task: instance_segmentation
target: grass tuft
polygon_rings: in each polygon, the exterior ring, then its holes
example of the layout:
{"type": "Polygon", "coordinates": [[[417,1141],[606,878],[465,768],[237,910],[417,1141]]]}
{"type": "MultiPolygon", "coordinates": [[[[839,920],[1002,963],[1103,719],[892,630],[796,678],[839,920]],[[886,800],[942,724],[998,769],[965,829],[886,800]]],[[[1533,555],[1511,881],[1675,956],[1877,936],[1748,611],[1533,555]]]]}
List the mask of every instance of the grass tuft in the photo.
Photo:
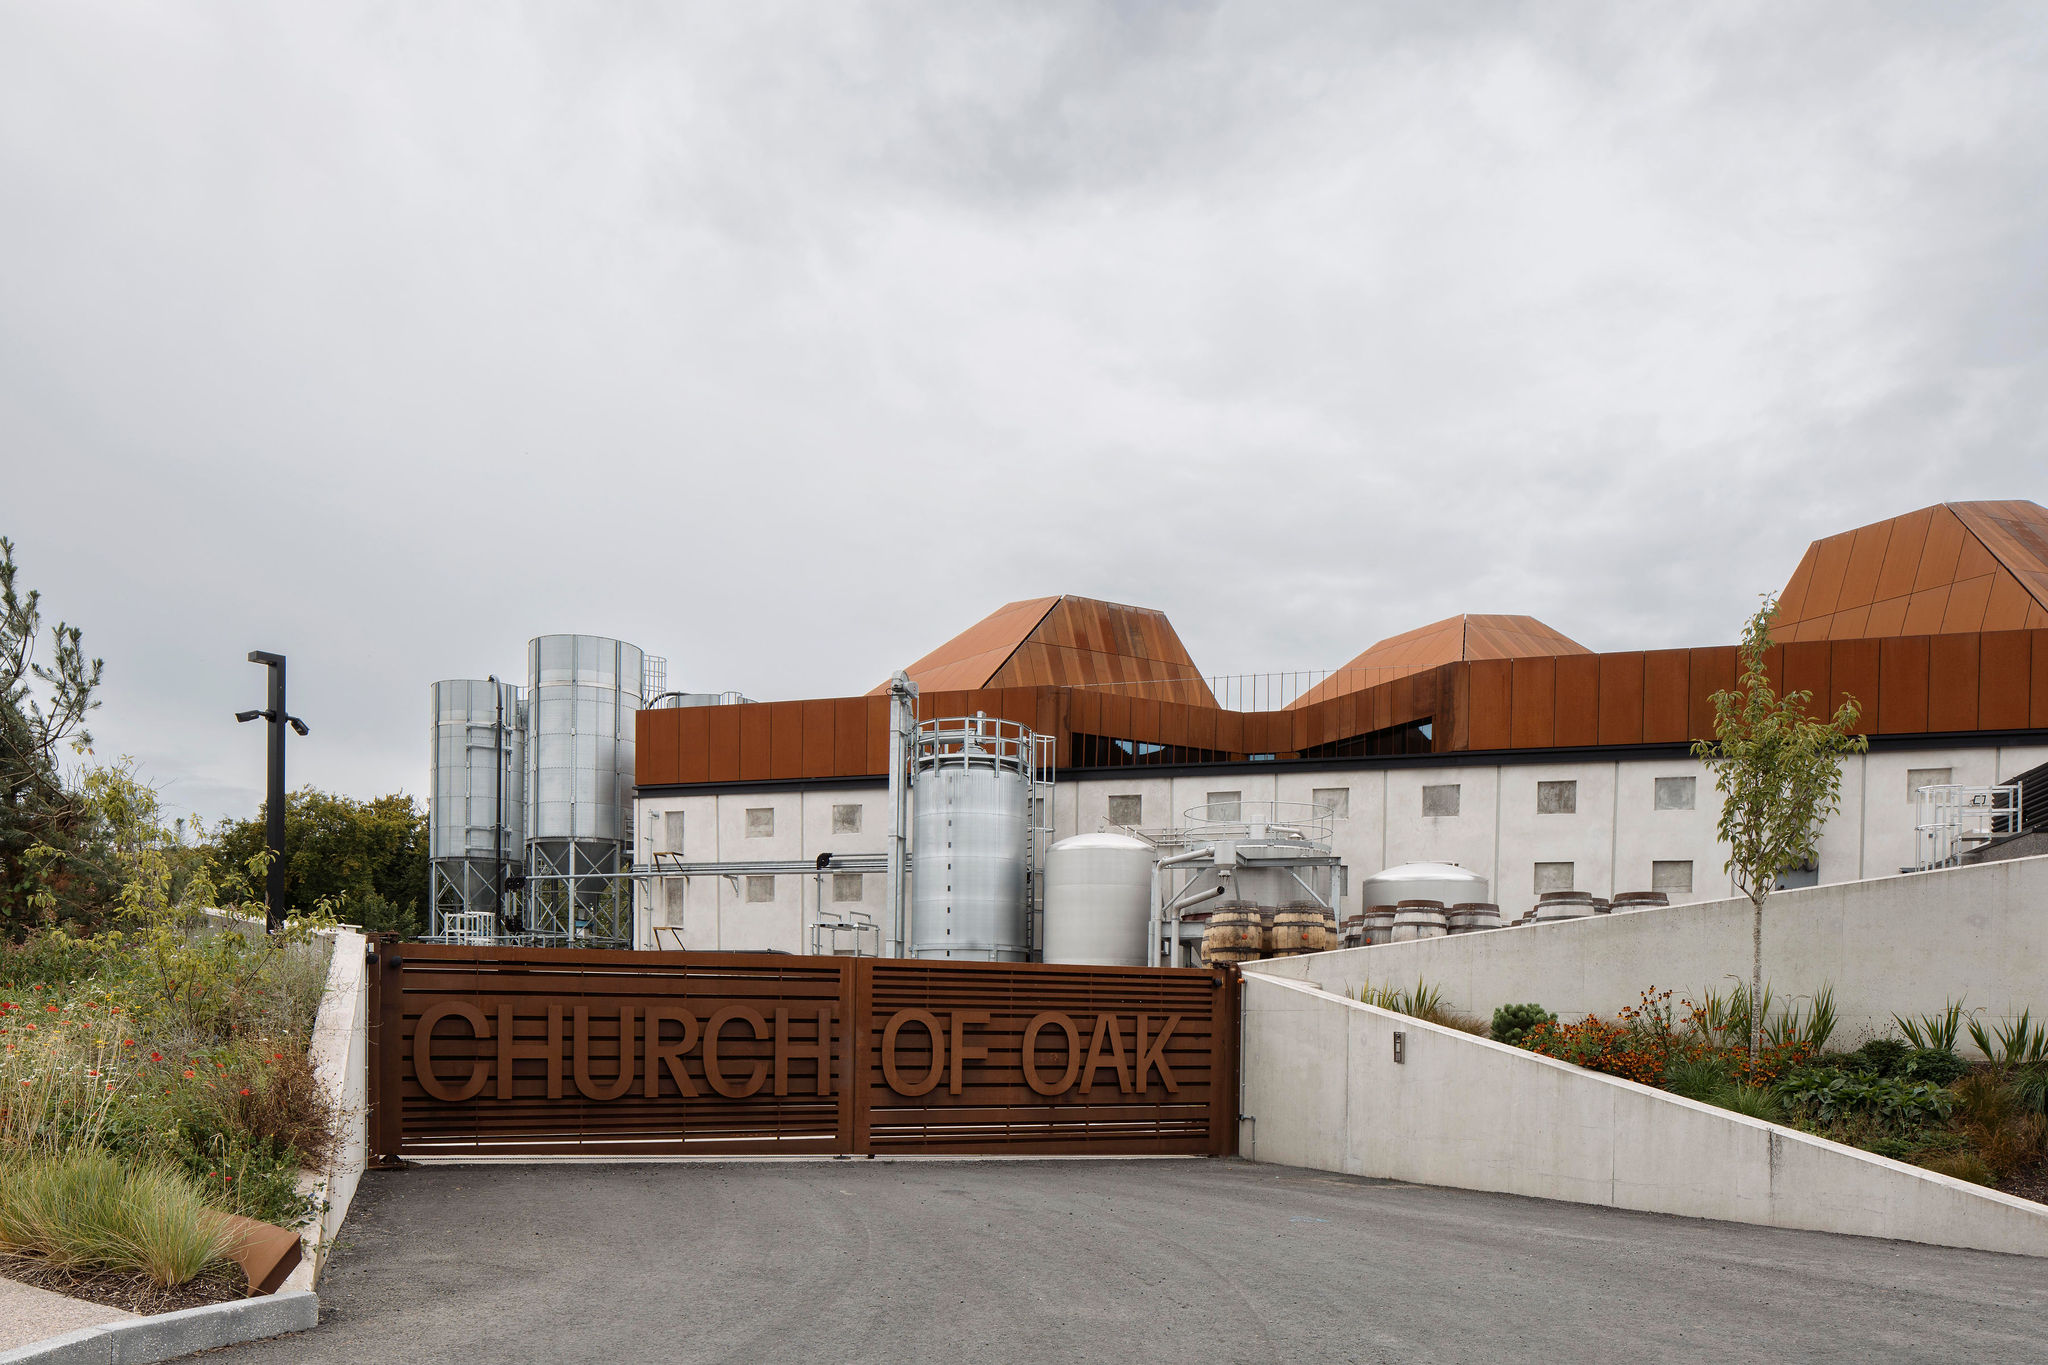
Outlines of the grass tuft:
{"type": "Polygon", "coordinates": [[[0,1171],[0,1252],[35,1258],[56,1268],[140,1273],[164,1288],[185,1284],[226,1258],[233,1242],[225,1222],[209,1207],[197,1183],[165,1164],[126,1167],[104,1151],[76,1150],[9,1161],[0,1171]]]}

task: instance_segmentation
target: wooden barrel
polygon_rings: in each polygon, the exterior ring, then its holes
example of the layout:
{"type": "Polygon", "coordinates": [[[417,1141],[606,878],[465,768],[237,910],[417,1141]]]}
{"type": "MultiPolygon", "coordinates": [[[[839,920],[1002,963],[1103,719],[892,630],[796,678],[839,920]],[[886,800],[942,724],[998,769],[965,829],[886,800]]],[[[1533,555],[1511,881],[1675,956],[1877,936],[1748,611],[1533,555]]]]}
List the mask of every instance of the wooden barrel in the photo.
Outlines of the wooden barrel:
{"type": "Polygon", "coordinates": [[[1534,911],[1535,919],[1539,922],[1547,922],[1591,916],[1597,912],[1591,894],[1580,892],[1563,893],[1544,893],[1534,911]]]}
{"type": "Polygon", "coordinates": [[[1497,928],[1502,924],[1498,905],[1488,903],[1460,903],[1452,906],[1446,913],[1448,934],[1457,934],[1497,928]]]}
{"type": "Polygon", "coordinates": [[[1277,911],[1269,933],[1269,948],[1273,956],[1292,956],[1329,950],[1335,946],[1333,934],[1323,907],[1315,902],[1294,902],[1277,911]]]}
{"type": "Polygon", "coordinates": [[[1654,908],[1668,907],[1670,903],[1668,893],[1651,891],[1640,892],[1617,893],[1612,900],[1612,913],[1622,913],[1654,908]]]}
{"type": "Polygon", "coordinates": [[[1205,965],[1232,964],[1259,959],[1265,951],[1265,932],[1258,906],[1244,901],[1226,901],[1219,903],[1211,915],[1202,937],[1202,957],[1205,965]]]}
{"type": "Polygon", "coordinates": [[[1419,899],[1398,901],[1390,941],[1400,942],[1444,936],[1448,931],[1447,918],[1441,901],[1419,899]]]}
{"type": "Polygon", "coordinates": [[[1366,914],[1366,942],[1370,945],[1384,944],[1392,941],[1392,930],[1398,908],[1392,905],[1377,905],[1369,908],[1366,914]]]}
{"type": "Polygon", "coordinates": [[[1343,919],[1340,927],[1339,938],[1340,945],[1345,948],[1363,947],[1366,942],[1366,915],[1362,912],[1343,919]]]}

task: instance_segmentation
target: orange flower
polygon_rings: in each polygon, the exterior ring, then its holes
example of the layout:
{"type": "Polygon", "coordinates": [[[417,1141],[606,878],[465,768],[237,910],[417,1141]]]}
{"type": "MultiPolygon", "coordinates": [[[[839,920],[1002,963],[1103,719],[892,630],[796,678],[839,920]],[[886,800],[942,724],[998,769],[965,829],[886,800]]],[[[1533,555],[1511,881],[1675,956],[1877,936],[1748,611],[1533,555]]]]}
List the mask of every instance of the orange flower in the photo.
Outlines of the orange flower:
{"type": "Polygon", "coordinates": [[[184,1077],[190,1079],[196,1077],[196,1072],[192,1069],[187,1068],[183,1073],[184,1077]]]}

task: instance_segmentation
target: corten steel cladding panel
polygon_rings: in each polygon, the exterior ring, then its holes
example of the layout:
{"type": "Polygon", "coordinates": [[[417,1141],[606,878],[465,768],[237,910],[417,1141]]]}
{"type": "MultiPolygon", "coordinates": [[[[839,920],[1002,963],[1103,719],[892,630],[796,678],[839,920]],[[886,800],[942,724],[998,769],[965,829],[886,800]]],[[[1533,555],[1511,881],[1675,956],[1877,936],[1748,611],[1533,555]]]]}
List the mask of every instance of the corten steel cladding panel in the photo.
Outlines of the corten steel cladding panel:
{"type": "Polygon", "coordinates": [[[647,953],[403,944],[380,938],[373,977],[372,1143],[377,1155],[488,1154],[860,1153],[1226,1154],[1234,1150],[1237,982],[1227,971],[813,958],[761,954],[647,953]]]}

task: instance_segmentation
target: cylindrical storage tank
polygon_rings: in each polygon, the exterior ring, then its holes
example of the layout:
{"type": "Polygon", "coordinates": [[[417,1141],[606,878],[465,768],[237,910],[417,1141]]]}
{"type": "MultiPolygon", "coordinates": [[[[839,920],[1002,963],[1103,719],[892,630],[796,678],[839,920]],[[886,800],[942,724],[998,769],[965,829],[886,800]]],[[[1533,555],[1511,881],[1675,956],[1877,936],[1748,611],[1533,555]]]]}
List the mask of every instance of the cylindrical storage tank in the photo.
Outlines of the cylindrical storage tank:
{"type": "Polygon", "coordinates": [[[1152,907],[1152,877],[1157,854],[1153,845],[1131,836],[1105,832],[1081,835],[1054,843],[1047,853],[1044,922],[1044,960],[1053,963],[1112,966],[1145,966],[1148,958],[1146,941],[1152,907]]]}
{"type": "Polygon", "coordinates": [[[645,656],[638,646],[612,639],[585,635],[547,635],[529,641],[529,838],[539,841],[587,841],[630,842],[634,776],[635,715],[644,701],[645,656]]]}
{"type": "Polygon", "coordinates": [[[1202,956],[1204,965],[1234,964],[1257,959],[1263,955],[1266,940],[1261,913],[1255,904],[1241,901],[1219,902],[1211,914],[1202,939],[1202,956]]]}
{"type": "Polygon", "coordinates": [[[440,875],[436,898],[442,913],[497,913],[495,889],[501,885],[499,867],[517,867],[523,862],[525,830],[525,749],[520,688],[483,679],[438,681],[430,686],[431,736],[431,775],[429,787],[429,856],[440,875]]]}
{"type": "Polygon", "coordinates": [[[1442,903],[1432,900],[1412,899],[1398,902],[1392,929],[1392,941],[1401,942],[1445,936],[1448,930],[1447,920],[1442,903]]]}
{"type": "Polygon", "coordinates": [[[1361,904],[1369,906],[1396,906],[1403,900],[1430,900],[1444,905],[1485,902],[1491,899],[1487,879],[1456,865],[1438,863],[1416,862],[1393,866],[1364,879],[1360,888],[1361,904]]]}
{"type": "Polygon", "coordinates": [[[978,717],[921,722],[912,745],[912,841],[911,950],[913,957],[995,961],[1027,960],[1026,880],[1035,742],[1031,732],[1014,723],[978,717]]]}

